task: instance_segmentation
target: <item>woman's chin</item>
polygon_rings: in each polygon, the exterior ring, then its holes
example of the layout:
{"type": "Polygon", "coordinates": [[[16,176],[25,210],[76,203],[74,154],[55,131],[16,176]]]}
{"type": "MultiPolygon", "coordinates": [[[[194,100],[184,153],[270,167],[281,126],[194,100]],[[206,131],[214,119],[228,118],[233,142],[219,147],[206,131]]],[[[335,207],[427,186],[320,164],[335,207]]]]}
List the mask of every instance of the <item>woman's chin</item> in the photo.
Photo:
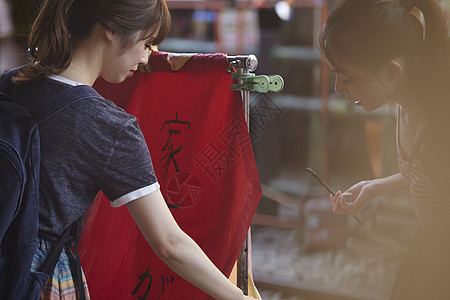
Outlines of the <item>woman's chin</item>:
{"type": "Polygon", "coordinates": [[[123,76],[121,77],[117,77],[113,78],[107,77],[103,77],[103,79],[109,83],[114,84],[122,83],[122,82],[126,80],[127,76],[123,76]]]}

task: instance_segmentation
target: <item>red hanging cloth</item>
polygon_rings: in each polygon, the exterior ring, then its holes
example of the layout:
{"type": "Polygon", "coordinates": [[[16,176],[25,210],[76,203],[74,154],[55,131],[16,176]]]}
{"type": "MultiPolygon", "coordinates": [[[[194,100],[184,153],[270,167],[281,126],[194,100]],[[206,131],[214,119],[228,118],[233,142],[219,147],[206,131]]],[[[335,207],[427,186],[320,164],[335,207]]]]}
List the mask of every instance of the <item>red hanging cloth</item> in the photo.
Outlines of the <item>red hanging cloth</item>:
{"type": "MultiPolygon", "coordinates": [[[[136,116],[149,146],[155,171],[163,194],[176,220],[182,229],[195,240],[212,261],[227,277],[230,273],[246,236],[261,195],[261,189],[250,139],[247,129],[240,93],[230,90],[232,80],[227,70],[229,65],[225,54],[196,54],[175,68],[180,59],[163,52],[153,52],[150,59],[154,73],[142,73],[117,86],[98,81],[95,87],[103,95],[136,116]]],[[[105,196],[100,194],[86,216],[82,238],[79,243],[79,250],[92,299],[98,300],[149,299],[213,299],[191,285],[168,268],[154,253],[148,245],[125,207],[111,208],[105,196]]]]}

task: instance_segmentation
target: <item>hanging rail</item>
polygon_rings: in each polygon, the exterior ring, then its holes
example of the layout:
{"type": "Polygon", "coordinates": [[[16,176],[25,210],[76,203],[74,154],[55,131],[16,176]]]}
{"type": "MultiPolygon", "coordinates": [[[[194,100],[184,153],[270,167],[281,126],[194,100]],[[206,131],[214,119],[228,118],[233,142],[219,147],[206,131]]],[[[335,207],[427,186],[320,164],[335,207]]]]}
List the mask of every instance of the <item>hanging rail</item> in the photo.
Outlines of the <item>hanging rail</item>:
{"type": "MultiPolygon", "coordinates": [[[[265,93],[269,91],[280,92],[284,86],[284,82],[282,77],[278,75],[256,75],[253,73],[256,69],[258,65],[258,60],[254,54],[248,55],[226,56],[231,65],[228,70],[231,74],[232,79],[236,79],[237,83],[231,84],[231,90],[241,91],[245,117],[248,130],[250,130],[249,116],[250,112],[250,92],[254,91],[255,92],[265,93]]],[[[248,258],[250,234],[250,229],[239,254],[237,261],[237,286],[242,290],[245,295],[248,295],[248,258]]]]}

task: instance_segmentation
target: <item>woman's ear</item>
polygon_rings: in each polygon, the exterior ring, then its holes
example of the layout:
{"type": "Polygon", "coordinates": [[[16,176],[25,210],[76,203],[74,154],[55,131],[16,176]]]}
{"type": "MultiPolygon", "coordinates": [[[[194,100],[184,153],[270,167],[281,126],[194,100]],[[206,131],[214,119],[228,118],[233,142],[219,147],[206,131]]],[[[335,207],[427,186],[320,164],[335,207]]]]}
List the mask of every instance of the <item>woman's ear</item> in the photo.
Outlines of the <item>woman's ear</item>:
{"type": "Polygon", "coordinates": [[[118,38],[118,35],[113,32],[106,29],[101,25],[97,23],[94,27],[94,31],[95,37],[101,40],[105,41],[112,42],[118,38]]]}
{"type": "Polygon", "coordinates": [[[106,39],[110,41],[115,41],[113,40],[117,39],[117,35],[113,32],[105,29],[102,27],[104,31],[104,35],[106,39]]]}
{"type": "Polygon", "coordinates": [[[389,60],[381,69],[381,74],[380,74],[383,79],[387,81],[395,81],[397,80],[403,75],[404,71],[404,59],[400,57],[389,60]]]}

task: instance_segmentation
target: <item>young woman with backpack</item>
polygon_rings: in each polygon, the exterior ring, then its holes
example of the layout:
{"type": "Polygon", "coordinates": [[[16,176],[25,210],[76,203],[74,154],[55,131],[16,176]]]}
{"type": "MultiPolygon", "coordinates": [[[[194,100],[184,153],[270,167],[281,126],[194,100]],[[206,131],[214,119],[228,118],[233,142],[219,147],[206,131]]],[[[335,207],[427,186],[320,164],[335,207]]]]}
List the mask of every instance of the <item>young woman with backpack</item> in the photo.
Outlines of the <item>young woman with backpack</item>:
{"type": "MultiPolygon", "coordinates": [[[[99,190],[103,191],[111,201],[113,207],[126,205],[148,243],[168,266],[184,278],[216,299],[249,299],[218,270],[193,240],[180,229],[172,216],[160,191],[146,143],[134,117],[126,113],[111,102],[100,97],[93,97],[75,103],[40,124],[41,154],[39,221],[39,237],[33,261],[32,270],[39,270],[55,243],[67,228],[83,216],[99,190]]],[[[17,102],[31,110],[52,96],[73,86],[84,85],[90,87],[99,76],[110,82],[118,83],[133,75],[138,67],[147,63],[150,45],[161,43],[169,31],[170,16],[164,0],[46,0],[43,5],[31,29],[29,44],[32,61],[13,78],[17,102]]],[[[83,292],[76,289],[70,264],[73,254],[69,251],[64,250],[42,293],[41,299],[78,299],[83,292]]],[[[89,291],[83,275],[84,295],[89,299],[89,291]]]]}

